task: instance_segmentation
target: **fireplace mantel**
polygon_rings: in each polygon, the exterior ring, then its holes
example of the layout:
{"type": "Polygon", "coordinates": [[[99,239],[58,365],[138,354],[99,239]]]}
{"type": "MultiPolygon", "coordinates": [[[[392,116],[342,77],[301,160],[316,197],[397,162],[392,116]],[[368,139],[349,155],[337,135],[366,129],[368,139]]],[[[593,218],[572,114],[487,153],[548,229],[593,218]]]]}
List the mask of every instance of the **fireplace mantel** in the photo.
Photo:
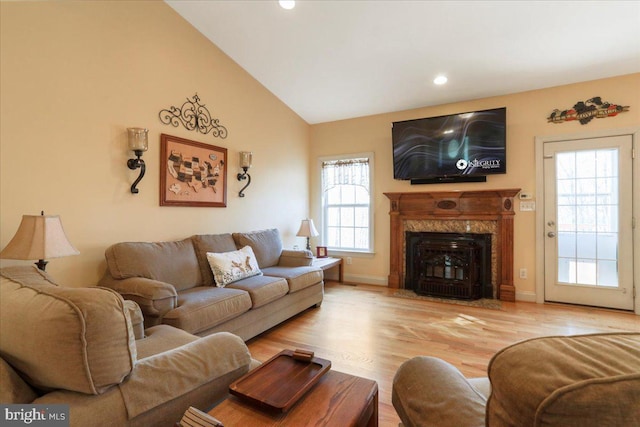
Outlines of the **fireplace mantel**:
{"type": "Polygon", "coordinates": [[[515,289],[513,279],[513,238],[514,198],[521,189],[499,189],[497,190],[473,191],[384,193],[390,200],[391,205],[390,214],[390,272],[388,280],[390,288],[404,288],[404,263],[405,231],[404,222],[410,220],[496,221],[496,235],[498,246],[497,267],[498,271],[496,287],[498,300],[515,301],[515,289]]]}

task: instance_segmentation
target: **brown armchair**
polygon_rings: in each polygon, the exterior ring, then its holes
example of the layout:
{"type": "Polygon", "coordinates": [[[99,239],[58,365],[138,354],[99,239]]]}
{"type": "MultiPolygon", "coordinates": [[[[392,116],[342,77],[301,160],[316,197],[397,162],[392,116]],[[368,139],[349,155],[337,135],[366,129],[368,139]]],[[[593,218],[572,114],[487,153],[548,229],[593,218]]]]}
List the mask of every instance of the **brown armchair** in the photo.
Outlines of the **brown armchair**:
{"type": "Polygon", "coordinates": [[[115,291],[103,288],[69,288],[56,285],[48,275],[32,267],[11,267],[0,270],[0,401],[4,403],[69,404],[71,426],[139,426],[170,425],[180,419],[189,406],[205,409],[226,396],[229,383],[249,371],[252,361],[248,349],[240,337],[227,333],[219,333],[201,338],[167,325],[158,325],[144,331],[144,337],[136,340],[134,329],[142,320],[137,307],[124,301],[115,291]]]}

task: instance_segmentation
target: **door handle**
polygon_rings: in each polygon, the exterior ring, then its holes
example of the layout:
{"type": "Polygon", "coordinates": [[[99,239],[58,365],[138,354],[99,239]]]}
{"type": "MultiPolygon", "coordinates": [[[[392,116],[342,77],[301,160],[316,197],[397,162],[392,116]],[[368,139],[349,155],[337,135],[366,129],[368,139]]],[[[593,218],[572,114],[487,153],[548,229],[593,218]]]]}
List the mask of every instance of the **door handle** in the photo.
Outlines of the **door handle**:
{"type": "Polygon", "coordinates": [[[556,235],[556,233],[552,231],[551,231],[547,233],[547,236],[551,238],[555,237],[556,235]]]}

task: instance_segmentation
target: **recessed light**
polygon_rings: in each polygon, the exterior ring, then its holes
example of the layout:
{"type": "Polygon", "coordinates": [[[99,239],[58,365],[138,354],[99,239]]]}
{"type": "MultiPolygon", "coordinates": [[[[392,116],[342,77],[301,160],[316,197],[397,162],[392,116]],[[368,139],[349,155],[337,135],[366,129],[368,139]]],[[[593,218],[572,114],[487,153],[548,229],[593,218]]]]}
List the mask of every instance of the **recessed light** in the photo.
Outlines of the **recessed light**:
{"type": "Polygon", "coordinates": [[[438,76],[433,80],[433,83],[437,85],[441,85],[445,84],[448,80],[446,76],[442,75],[438,76]]]}
{"type": "Polygon", "coordinates": [[[279,0],[279,5],[283,8],[287,10],[290,10],[294,8],[295,6],[295,1],[293,0],[279,0]]]}

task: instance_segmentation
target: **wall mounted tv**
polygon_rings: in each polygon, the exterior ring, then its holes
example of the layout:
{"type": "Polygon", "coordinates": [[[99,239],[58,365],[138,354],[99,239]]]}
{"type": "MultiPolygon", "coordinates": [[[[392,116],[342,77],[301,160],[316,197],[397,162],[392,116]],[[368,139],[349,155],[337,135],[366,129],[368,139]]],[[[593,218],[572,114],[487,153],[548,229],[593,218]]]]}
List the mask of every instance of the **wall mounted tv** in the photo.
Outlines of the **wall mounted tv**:
{"type": "Polygon", "coordinates": [[[435,117],[393,122],[392,135],[394,178],[400,180],[411,180],[411,184],[461,182],[484,182],[489,174],[506,174],[506,107],[435,117]]]}

